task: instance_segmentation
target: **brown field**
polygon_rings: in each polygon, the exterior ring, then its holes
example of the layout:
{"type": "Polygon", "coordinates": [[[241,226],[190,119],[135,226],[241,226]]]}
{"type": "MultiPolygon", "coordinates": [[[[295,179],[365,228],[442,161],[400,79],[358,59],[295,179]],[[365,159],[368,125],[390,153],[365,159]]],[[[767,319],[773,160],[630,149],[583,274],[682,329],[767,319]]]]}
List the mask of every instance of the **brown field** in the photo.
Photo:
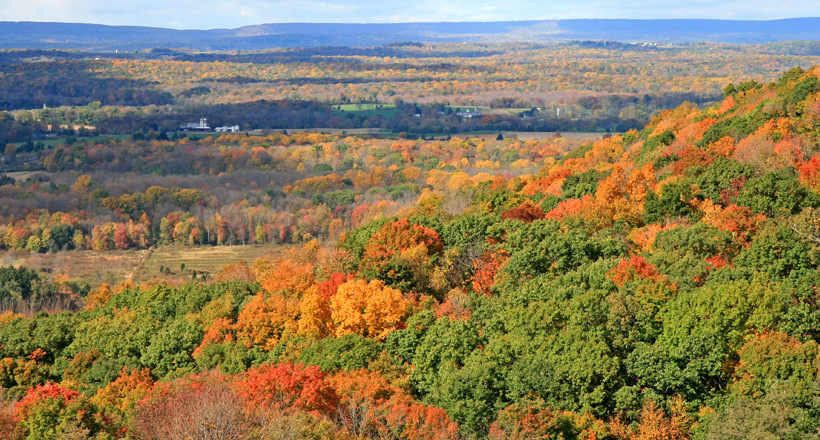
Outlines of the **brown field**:
{"type": "Polygon", "coordinates": [[[54,174],[44,171],[16,171],[14,172],[10,172],[0,173],[0,174],[4,174],[11,178],[16,180],[25,182],[29,179],[38,175],[45,175],[54,174]]]}
{"type": "Polygon", "coordinates": [[[52,274],[64,274],[72,278],[82,278],[95,286],[104,282],[113,283],[132,279],[134,271],[148,252],[144,250],[129,250],[127,251],[70,251],[41,254],[34,254],[18,251],[3,251],[0,255],[4,266],[12,265],[25,267],[37,270],[44,270],[52,274]]]}
{"type": "Polygon", "coordinates": [[[160,280],[176,283],[191,281],[194,269],[198,274],[208,273],[212,279],[224,265],[244,260],[250,263],[255,259],[270,254],[276,254],[287,248],[286,246],[246,245],[248,246],[183,247],[163,246],[146,250],[106,251],[68,251],[43,254],[35,254],[17,251],[0,251],[0,260],[4,266],[12,265],[26,267],[37,270],[44,270],[51,274],[64,274],[71,278],[83,278],[93,286],[103,283],[116,284],[122,281],[132,281],[139,283],[160,280]],[[160,266],[170,267],[170,274],[160,273],[160,266]],[[181,266],[184,262],[185,270],[181,272],[181,266]]]}
{"type": "Polygon", "coordinates": [[[132,280],[136,282],[146,282],[156,280],[165,280],[171,282],[186,282],[191,280],[194,270],[200,276],[207,273],[212,279],[224,265],[237,262],[241,260],[251,263],[256,259],[264,256],[277,254],[288,248],[284,246],[258,245],[247,245],[245,246],[228,246],[182,247],[164,246],[147,251],[149,254],[135,270],[132,280]],[[160,266],[170,268],[171,274],[160,274],[160,266]],[[185,263],[185,270],[181,271],[181,265],[185,263]]]}

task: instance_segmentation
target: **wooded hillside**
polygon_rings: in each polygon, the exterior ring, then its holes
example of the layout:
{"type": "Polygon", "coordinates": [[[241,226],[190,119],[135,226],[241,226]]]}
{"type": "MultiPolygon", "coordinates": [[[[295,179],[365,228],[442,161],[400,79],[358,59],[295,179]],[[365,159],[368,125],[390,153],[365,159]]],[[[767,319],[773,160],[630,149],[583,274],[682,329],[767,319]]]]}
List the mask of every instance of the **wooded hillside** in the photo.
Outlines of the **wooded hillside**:
{"type": "MultiPolygon", "coordinates": [[[[317,220],[324,209],[329,229],[338,218],[338,241],[326,240],[325,230],[307,230],[290,252],[226,267],[207,282],[83,287],[73,280],[10,267],[0,270],[0,296],[8,311],[0,316],[0,385],[5,396],[0,411],[0,436],[7,438],[144,438],[246,438],[733,439],[764,438],[814,438],[820,430],[820,330],[820,124],[820,68],[789,70],[769,85],[751,80],[724,87],[722,101],[702,110],[690,103],[659,114],[645,127],[562,151],[552,144],[450,139],[450,143],[317,138],[300,148],[280,140],[225,137],[188,147],[186,141],[137,144],[154,155],[175,147],[197,156],[226,147],[197,166],[272,166],[313,163],[316,174],[281,187],[283,197],[311,198],[317,220]],[[414,201],[392,211],[354,208],[349,217],[337,208],[351,204],[344,188],[365,189],[387,207],[386,191],[414,194],[414,201]],[[356,155],[350,175],[334,174],[350,150],[356,155]],[[45,304],[66,308],[60,313],[34,313],[45,304]],[[493,173],[494,160],[507,164],[508,173],[493,173]],[[481,160],[487,174],[472,173],[481,160]]],[[[103,206],[125,219],[125,236],[142,226],[142,211],[163,214],[185,204],[209,206],[208,189],[155,188],[118,196],[88,179],[77,179],[71,189],[78,208],[103,206]]],[[[58,167],[78,166],[98,148],[88,143],[58,167]]],[[[43,227],[63,232],[73,223],[55,214],[41,216],[43,227]]],[[[119,226],[113,226],[113,247],[119,247],[119,226]]],[[[192,238],[193,229],[179,236],[179,245],[192,238]]],[[[178,240],[177,226],[164,238],[159,239],[178,240]]]]}

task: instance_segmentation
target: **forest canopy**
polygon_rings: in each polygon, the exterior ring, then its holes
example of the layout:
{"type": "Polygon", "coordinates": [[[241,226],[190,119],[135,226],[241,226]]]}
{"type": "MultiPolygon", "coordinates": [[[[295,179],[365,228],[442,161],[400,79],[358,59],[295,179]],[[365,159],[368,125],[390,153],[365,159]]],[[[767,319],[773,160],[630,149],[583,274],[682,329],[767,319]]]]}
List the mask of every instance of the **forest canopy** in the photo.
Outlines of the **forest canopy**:
{"type": "MultiPolygon", "coordinates": [[[[659,111],[641,128],[582,139],[558,134],[528,140],[493,133],[440,136],[436,139],[300,132],[163,137],[151,128],[136,136],[80,138],[17,153],[17,143],[6,148],[4,162],[25,160],[42,174],[4,180],[0,190],[0,244],[8,256],[175,250],[258,246],[271,252],[255,260],[237,261],[207,275],[184,266],[164,267],[147,279],[95,284],[66,272],[6,265],[0,271],[0,437],[14,439],[107,438],[199,438],[203,430],[230,438],[453,439],[697,439],[814,438],[820,431],[820,330],[820,128],[820,67],[792,68],[773,78],[749,78],[720,84],[714,104],[689,102],[659,111]]],[[[334,102],[279,101],[275,107],[333,111],[334,102]]],[[[151,61],[157,70],[186,78],[188,61],[151,61]]],[[[118,67],[142,76],[140,61],[117,61],[118,67]]],[[[577,105],[593,108],[605,100],[588,98],[577,105]]],[[[184,99],[210,95],[203,88],[184,99]]],[[[431,69],[444,77],[455,68],[431,69]]],[[[110,111],[100,103],[88,111],[110,111]]]]}

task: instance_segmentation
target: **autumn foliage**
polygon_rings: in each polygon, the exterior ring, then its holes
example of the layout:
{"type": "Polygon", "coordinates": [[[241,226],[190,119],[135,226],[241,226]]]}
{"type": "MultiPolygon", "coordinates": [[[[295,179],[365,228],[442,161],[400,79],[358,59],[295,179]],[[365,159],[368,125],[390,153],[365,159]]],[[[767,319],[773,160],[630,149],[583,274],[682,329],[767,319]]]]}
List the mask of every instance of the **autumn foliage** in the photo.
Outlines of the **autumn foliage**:
{"type": "Polygon", "coordinates": [[[237,384],[237,390],[241,396],[256,405],[261,405],[269,407],[292,408],[329,413],[335,409],[339,399],[335,391],[325,379],[325,374],[320,371],[319,367],[300,364],[283,363],[276,365],[267,364],[248,370],[237,384]]]}
{"type": "Polygon", "coordinates": [[[627,259],[622,259],[619,264],[608,273],[608,277],[615,283],[621,286],[628,282],[639,279],[648,280],[656,280],[660,275],[656,266],[647,262],[642,256],[634,255],[627,259]]]}
{"type": "Polygon", "coordinates": [[[510,219],[522,221],[528,223],[545,218],[545,214],[542,209],[533,205],[531,202],[527,201],[519,206],[502,213],[502,219],[510,219]]]}
{"type": "Polygon", "coordinates": [[[237,326],[237,339],[248,347],[259,346],[265,350],[270,350],[277,344],[282,337],[295,332],[297,327],[296,320],[298,316],[298,301],[277,293],[266,295],[260,292],[243,308],[238,317],[237,326]]]}
{"type": "Polygon", "coordinates": [[[336,335],[340,336],[351,333],[382,340],[392,331],[397,328],[406,314],[409,302],[399,290],[386,286],[379,280],[366,281],[359,279],[346,282],[338,287],[336,295],[331,298],[332,316],[336,326],[336,335]]]}
{"type": "MultiPolygon", "coordinates": [[[[0,435],[8,439],[122,438],[331,439],[627,439],[810,438],[818,432],[820,343],[820,194],[820,160],[812,155],[820,144],[820,70],[793,69],[771,84],[750,80],[724,88],[725,101],[660,112],[643,129],[587,140],[513,138],[387,139],[346,134],[228,135],[206,139],[81,141],[43,151],[48,177],[0,185],[0,196],[10,204],[0,220],[0,247],[16,252],[42,253],[37,262],[76,260],[87,252],[174,245],[183,256],[200,250],[230,252],[243,245],[268,256],[227,265],[213,277],[176,264],[145,275],[149,262],[134,270],[134,283],[98,284],[103,278],[76,279],[66,270],[31,270],[24,264],[0,268],[0,435]],[[128,193],[117,183],[96,181],[110,153],[122,164],[129,145],[149,169],[177,154],[200,175],[165,174],[169,187],[151,186],[135,173],[128,193]],[[72,207],[70,213],[35,208],[35,199],[72,207]]],[[[623,46],[622,57],[665,56],[678,50],[623,46]]],[[[613,103],[598,96],[577,98],[593,112],[613,103]]],[[[446,78],[461,73],[436,67],[448,96],[456,96],[446,78]]],[[[766,50],[804,50],[804,43],[771,44],[766,50]]],[[[237,84],[227,83],[211,95],[217,101],[237,84]]],[[[0,114],[0,132],[15,117],[0,114]]],[[[320,72],[299,71],[300,78],[322,77],[320,72]]],[[[386,59],[367,68],[381,72],[386,59]]],[[[510,62],[504,70],[529,69],[510,62]]]]}
{"type": "Polygon", "coordinates": [[[23,398],[15,404],[15,417],[27,438],[49,438],[62,431],[72,426],[87,430],[94,433],[109,431],[109,435],[113,429],[109,421],[104,415],[95,412],[88,399],[80,395],[77,391],[65,388],[57,384],[49,382],[43,385],[38,385],[28,390],[23,398]]]}
{"type": "Polygon", "coordinates": [[[360,266],[365,270],[380,274],[389,271],[388,264],[391,258],[416,247],[422,247],[428,255],[436,254],[441,251],[443,244],[438,234],[435,230],[415,224],[411,224],[408,219],[403,219],[387,224],[378,230],[370,239],[360,266]]]}

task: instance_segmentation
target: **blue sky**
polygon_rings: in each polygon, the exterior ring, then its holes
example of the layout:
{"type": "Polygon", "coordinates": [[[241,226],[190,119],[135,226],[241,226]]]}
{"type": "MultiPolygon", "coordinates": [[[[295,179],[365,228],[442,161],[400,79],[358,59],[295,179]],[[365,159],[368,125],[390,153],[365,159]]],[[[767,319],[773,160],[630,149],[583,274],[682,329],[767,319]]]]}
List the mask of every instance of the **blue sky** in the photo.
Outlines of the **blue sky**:
{"type": "Polygon", "coordinates": [[[0,0],[0,21],[51,21],[167,27],[181,29],[233,28],[247,25],[280,22],[332,22],[365,23],[452,21],[490,21],[580,18],[705,18],[762,20],[781,18],[820,16],[820,1],[765,0],[728,1],[680,0],[466,0],[296,0],[278,1],[246,0],[241,1],[189,0],[147,0],[124,2],[113,0],[0,0]]]}

